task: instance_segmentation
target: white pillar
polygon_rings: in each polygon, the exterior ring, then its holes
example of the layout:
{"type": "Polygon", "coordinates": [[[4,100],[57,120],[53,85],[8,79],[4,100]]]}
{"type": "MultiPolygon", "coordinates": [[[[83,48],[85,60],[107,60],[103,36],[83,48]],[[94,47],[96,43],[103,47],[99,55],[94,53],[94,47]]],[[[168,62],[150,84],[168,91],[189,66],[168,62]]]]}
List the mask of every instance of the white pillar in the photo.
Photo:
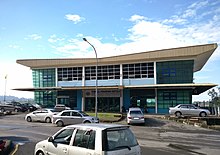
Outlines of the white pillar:
{"type": "Polygon", "coordinates": [[[85,111],[85,104],[84,91],[82,89],[82,106],[81,110],[84,111],[85,111]]]}
{"type": "Polygon", "coordinates": [[[155,111],[156,115],[158,112],[158,108],[157,97],[158,99],[157,94],[158,96],[157,92],[157,88],[155,88],[155,111]]]}
{"type": "Polygon", "coordinates": [[[120,112],[122,112],[123,100],[123,89],[120,89],[120,112]]]}

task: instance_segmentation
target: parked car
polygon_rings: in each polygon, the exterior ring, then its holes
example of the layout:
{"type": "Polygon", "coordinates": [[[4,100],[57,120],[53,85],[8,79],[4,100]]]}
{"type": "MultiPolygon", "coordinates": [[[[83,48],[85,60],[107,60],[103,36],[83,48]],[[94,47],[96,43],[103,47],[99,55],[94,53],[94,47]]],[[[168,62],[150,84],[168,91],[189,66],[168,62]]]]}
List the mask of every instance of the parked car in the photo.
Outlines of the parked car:
{"type": "Polygon", "coordinates": [[[60,112],[64,110],[70,110],[71,108],[66,106],[63,104],[56,104],[54,108],[56,110],[54,111],[60,112]]]}
{"type": "Polygon", "coordinates": [[[1,103],[0,106],[0,110],[1,112],[5,112],[9,113],[22,111],[21,107],[12,105],[13,104],[8,103],[4,102],[6,103],[1,103]]]}
{"type": "Polygon", "coordinates": [[[19,102],[13,101],[10,103],[8,104],[11,105],[12,105],[16,107],[21,107],[19,108],[21,112],[24,112],[28,110],[27,106],[26,108],[25,105],[19,102]]]}
{"type": "Polygon", "coordinates": [[[79,110],[63,110],[63,111],[57,114],[58,115],[53,115],[53,124],[56,124],[58,126],[64,126],[72,124],[85,123],[99,123],[99,119],[95,117],[90,116],[87,114],[79,110]]]}
{"type": "Polygon", "coordinates": [[[141,150],[139,145],[134,135],[128,126],[116,124],[79,124],[75,125],[72,125],[64,127],[52,136],[45,140],[38,142],[35,146],[35,150],[34,154],[37,155],[55,154],[60,155],[74,154],[79,155],[93,155],[97,154],[102,155],[123,155],[127,154],[132,155],[141,155],[141,150]]]}
{"type": "Polygon", "coordinates": [[[207,117],[205,116],[210,115],[210,111],[209,110],[200,108],[195,106],[196,105],[190,104],[180,104],[174,107],[170,107],[169,110],[169,114],[171,115],[175,115],[176,117],[187,116],[194,116],[207,117]]]}
{"type": "Polygon", "coordinates": [[[145,120],[144,115],[141,109],[137,107],[138,108],[129,108],[127,115],[127,119],[125,120],[127,120],[127,124],[145,124],[145,120]]]}
{"type": "Polygon", "coordinates": [[[39,121],[49,123],[53,122],[52,121],[52,116],[56,114],[57,114],[54,109],[40,109],[38,110],[37,110],[27,114],[25,117],[25,120],[29,122],[35,121],[39,121]]]}
{"type": "Polygon", "coordinates": [[[28,112],[31,112],[37,110],[38,108],[33,105],[34,104],[28,103],[23,103],[24,107],[26,107],[28,112]]]}

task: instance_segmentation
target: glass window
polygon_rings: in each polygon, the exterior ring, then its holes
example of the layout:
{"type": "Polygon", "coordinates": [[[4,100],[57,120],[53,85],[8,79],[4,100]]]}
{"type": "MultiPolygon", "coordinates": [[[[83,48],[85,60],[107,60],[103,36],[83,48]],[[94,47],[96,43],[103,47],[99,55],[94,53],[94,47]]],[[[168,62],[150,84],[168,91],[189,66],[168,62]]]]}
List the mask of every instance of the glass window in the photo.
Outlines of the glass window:
{"type": "Polygon", "coordinates": [[[74,129],[65,129],[63,130],[54,137],[54,143],[59,143],[69,145],[71,139],[74,129]]]}
{"type": "MultiPolygon", "coordinates": [[[[97,76],[98,80],[102,80],[115,79],[120,79],[120,65],[109,65],[107,66],[98,66],[97,72],[97,76]]],[[[96,78],[96,68],[94,66],[90,66],[85,68],[85,79],[88,80],[95,80],[96,78]]]]}
{"type": "Polygon", "coordinates": [[[69,68],[58,68],[58,72],[57,70],[58,76],[57,74],[58,78],[58,81],[73,81],[82,80],[82,67],[71,67],[69,68]]]}
{"type": "Polygon", "coordinates": [[[120,149],[125,148],[129,148],[138,145],[136,139],[133,134],[129,128],[121,128],[117,129],[107,129],[106,131],[102,131],[104,132],[104,137],[106,137],[106,144],[104,146],[103,150],[111,151],[120,149]]]}
{"type": "Polygon", "coordinates": [[[95,148],[95,133],[97,133],[93,130],[77,130],[77,133],[76,133],[74,141],[73,146],[81,147],[94,150],[95,148]]]}
{"type": "Polygon", "coordinates": [[[154,68],[153,63],[138,63],[134,64],[123,64],[123,79],[130,79],[147,78],[154,78],[154,68]]]}
{"type": "Polygon", "coordinates": [[[63,116],[71,116],[70,113],[71,112],[64,112],[60,115],[63,116]]]}
{"type": "Polygon", "coordinates": [[[77,112],[72,112],[72,116],[82,117],[81,114],[80,114],[77,112]]]}

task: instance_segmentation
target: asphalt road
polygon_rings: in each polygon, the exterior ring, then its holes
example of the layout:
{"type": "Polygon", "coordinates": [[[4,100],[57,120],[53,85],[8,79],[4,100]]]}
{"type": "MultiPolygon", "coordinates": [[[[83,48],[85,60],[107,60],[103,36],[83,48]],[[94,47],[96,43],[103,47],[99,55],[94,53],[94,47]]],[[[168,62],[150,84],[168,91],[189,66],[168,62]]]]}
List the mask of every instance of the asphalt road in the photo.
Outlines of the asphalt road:
{"type": "MultiPolygon", "coordinates": [[[[149,115],[146,119],[146,123],[145,126],[131,126],[131,129],[134,133],[137,138],[142,150],[142,155],[159,155],[157,154],[166,155],[186,155],[197,154],[220,155],[220,132],[214,130],[201,128],[175,122],[167,120],[159,119],[149,115]]],[[[57,127],[51,124],[37,122],[33,122],[29,123],[24,120],[24,114],[17,115],[0,116],[0,139],[11,139],[14,143],[19,144],[17,149],[14,155],[29,155],[33,154],[35,144],[39,141],[43,140],[52,135],[60,129],[60,127],[57,127]]],[[[125,120],[118,123],[125,124],[125,120]]]]}

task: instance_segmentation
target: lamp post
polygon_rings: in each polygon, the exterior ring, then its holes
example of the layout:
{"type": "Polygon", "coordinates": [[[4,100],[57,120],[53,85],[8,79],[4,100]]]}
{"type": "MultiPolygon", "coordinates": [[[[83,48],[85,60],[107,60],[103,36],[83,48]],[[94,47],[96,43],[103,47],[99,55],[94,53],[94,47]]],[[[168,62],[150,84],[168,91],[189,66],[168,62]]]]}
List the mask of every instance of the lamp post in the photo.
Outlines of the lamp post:
{"type": "Polygon", "coordinates": [[[96,84],[95,89],[95,115],[97,118],[97,101],[98,103],[97,96],[97,74],[98,64],[97,53],[95,47],[85,38],[82,39],[89,44],[93,49],[95,51],[96,59],[96,79],[95,86],[96,84]]]}

